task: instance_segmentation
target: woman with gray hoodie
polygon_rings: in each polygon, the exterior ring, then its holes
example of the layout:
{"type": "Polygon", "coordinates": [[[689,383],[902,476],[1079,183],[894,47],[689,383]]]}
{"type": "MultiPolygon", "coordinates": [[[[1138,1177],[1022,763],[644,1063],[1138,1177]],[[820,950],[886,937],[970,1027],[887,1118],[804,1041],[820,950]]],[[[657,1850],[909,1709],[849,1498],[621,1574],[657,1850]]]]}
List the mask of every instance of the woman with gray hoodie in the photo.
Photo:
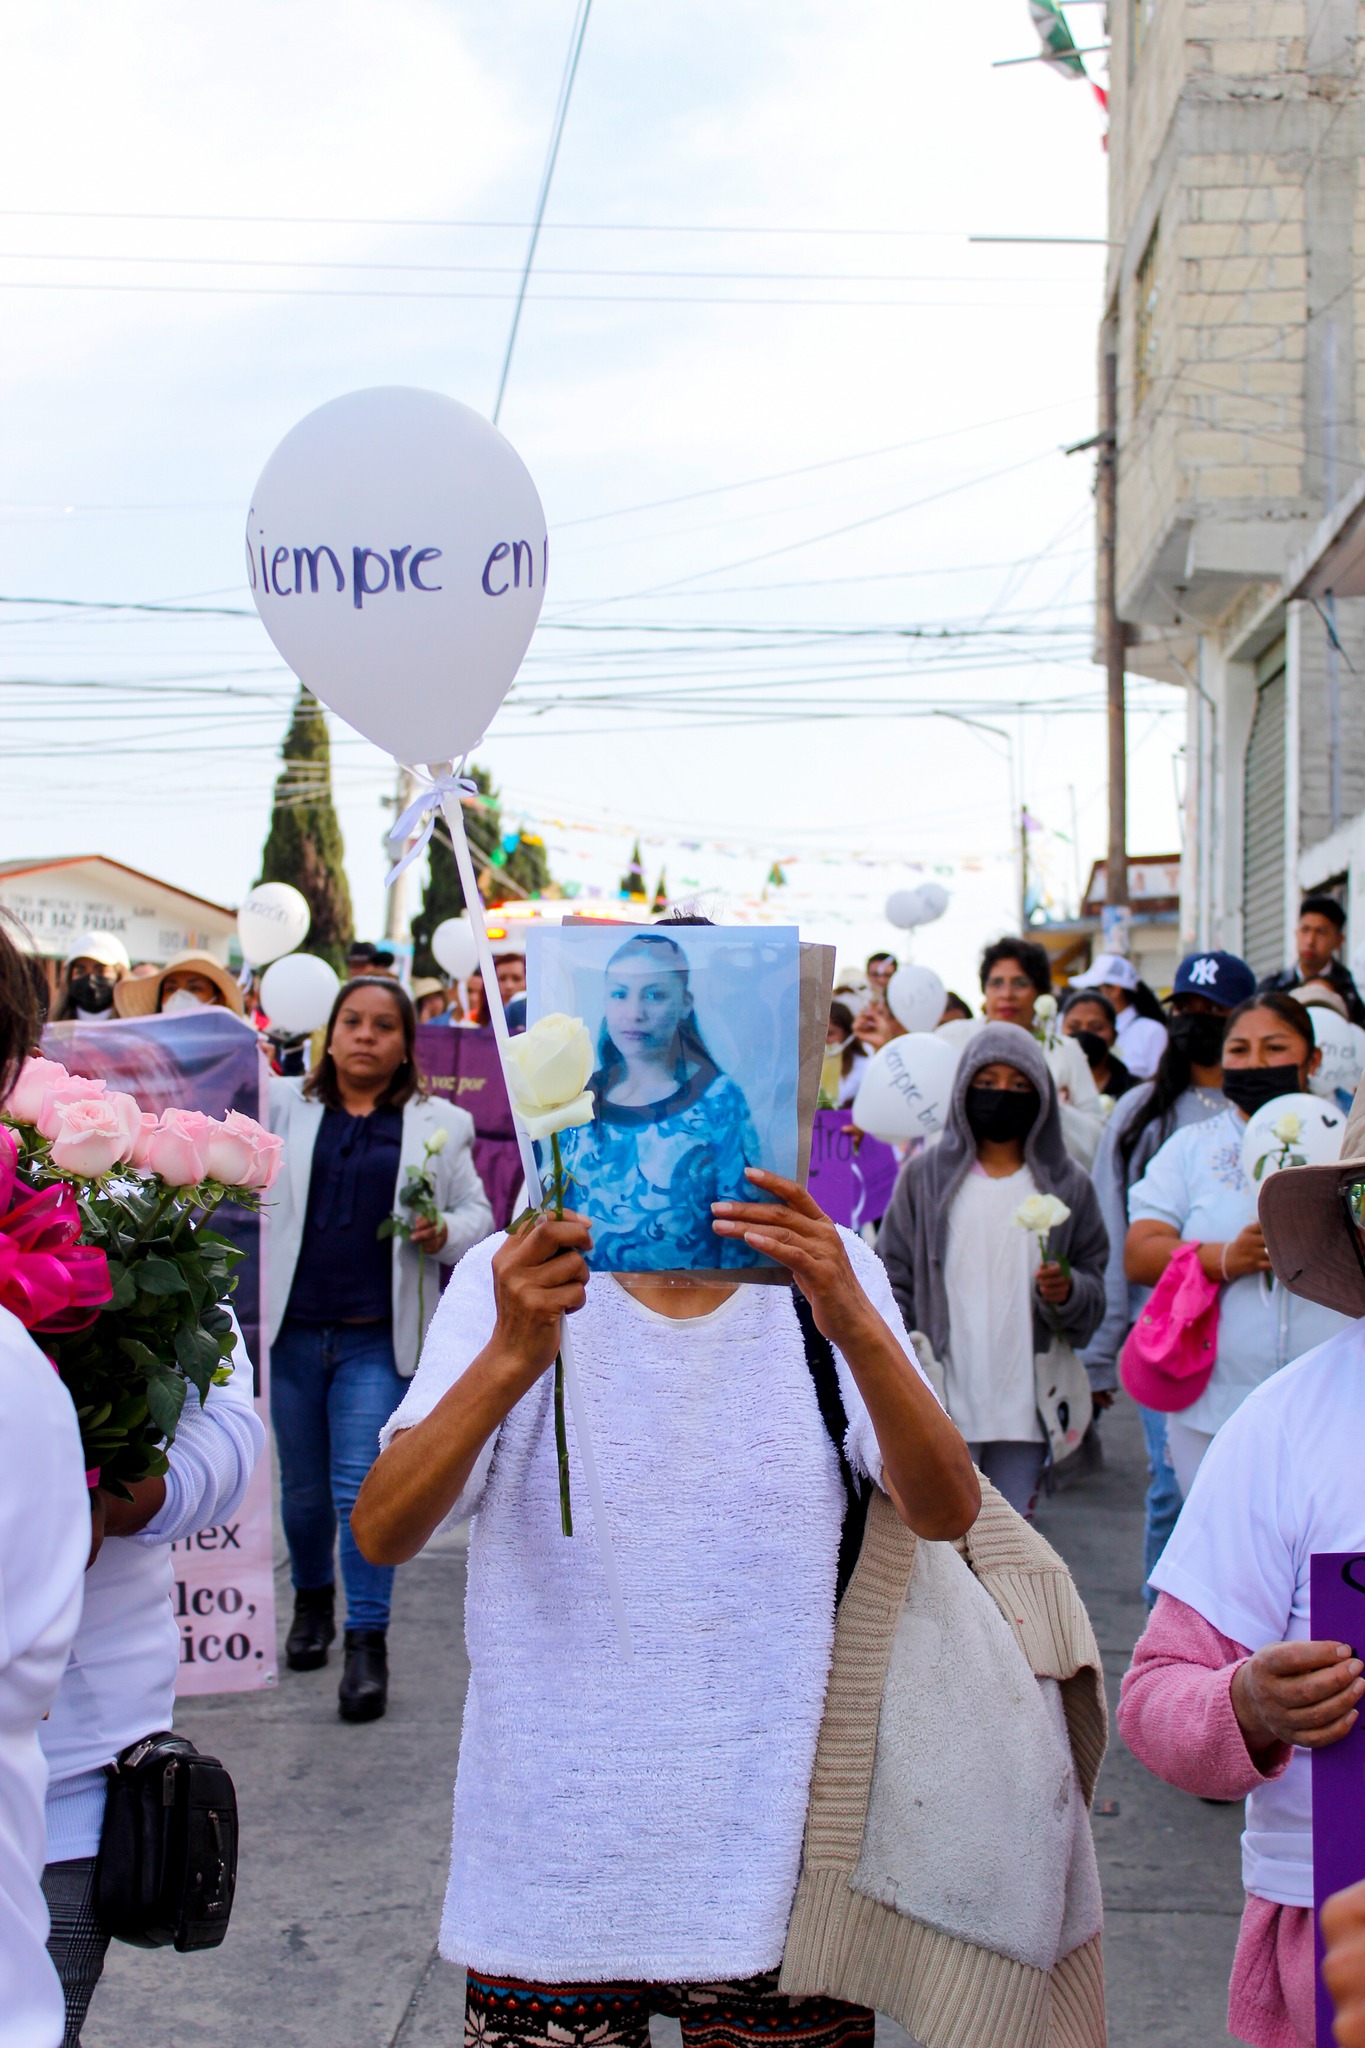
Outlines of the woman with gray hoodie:
{"type": "Polygon", "coordinates": [[[938,1144],[908,1161],[899,1178],[876,1244],[908,1328],[923,1332],[944,1369],[947,1410],[967,1441],[975,1463],[1021,1513],[1031,1514],[1046,1456],[1046,1434],[1036,1408],[1035,1359],[1059,1334],[1079,1350],[1103,1318],[1107,1235],[1091,1179],[1065,1150],[1056,1089],[1040,1045],[1015,1024],[989,1025],[966,1045],[955,1079],[948,1123],[938,1144]],[[1049,1232],[1047,1263],[1040,1263],[1038,1237],[1012,1221],[1021,1204],[1033,1194],[1056,1196],[1070,1213],[1049,1232]]]}

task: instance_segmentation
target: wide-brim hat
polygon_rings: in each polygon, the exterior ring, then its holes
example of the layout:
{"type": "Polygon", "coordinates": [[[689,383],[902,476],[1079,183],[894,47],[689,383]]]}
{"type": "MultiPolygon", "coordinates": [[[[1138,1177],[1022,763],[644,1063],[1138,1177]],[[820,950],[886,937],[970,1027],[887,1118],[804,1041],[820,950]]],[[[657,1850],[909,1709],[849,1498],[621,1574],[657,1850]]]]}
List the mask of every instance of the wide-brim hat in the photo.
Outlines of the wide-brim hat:
{"type": "Polygon", "coordinates": [[[1356,1094],[1344,1133],[1340,1160],[1330,1165],[1283,1168],[1267,1176],[1259,1195],[1259,1216],[1276,1277],[1294,1294],[1354,1318],[1365,1316],[1365,1268],[1361,1264],[1362,1248],[1346,1213],[1342,1192],[1356,1180],[1365,1180],[1365,1085],[1363,1081],[1356,1094]]]}
{"type": "Polygon", "coordinates": [[[164,982],[169,975],[178,971],[192,972],[212,981],[221,992],[227,1006],[239,1017],[246,1015],[243,993],[231,971],[205,951],[191,950],[176,956],[154,975],[124,979],[115,988],[115,1007],[119,1016],[127,1018],[153,1014],[159,1010],[164,982]]]}

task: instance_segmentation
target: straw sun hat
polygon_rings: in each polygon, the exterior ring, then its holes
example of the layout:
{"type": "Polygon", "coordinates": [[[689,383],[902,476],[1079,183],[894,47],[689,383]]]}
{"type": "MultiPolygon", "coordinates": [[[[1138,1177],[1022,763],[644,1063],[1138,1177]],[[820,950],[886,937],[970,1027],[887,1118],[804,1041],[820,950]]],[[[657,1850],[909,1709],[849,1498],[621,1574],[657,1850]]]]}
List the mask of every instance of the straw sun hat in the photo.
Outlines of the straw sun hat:
{"type": "Polygon", "coordinates": [[[240,1017],[245,1015],[245,1007],[241,989],[232,973],[211,955],[203,951],[191,950],[175,956],[155,975],[121,981],[115,992],[115,1006],[121,1018],[154,1014],[160,1007],[163,985],[168,976],[177,972],[191,972],[210,980],[221,992],[227,1007],[240,1017]]]}
{"type": "Polygon", "coordinates": [[[1292,1293],[1355,1318],[1365,1316],[1365,1246],[1352,1226],[1344,1199],[1345,1192],[1356,1180],[1365,1183],[1365,1081],[1356,1094],[1344,1133],[1341,1158],[1331,1165],[1292,1167],[1273,1173],[1263,1183],[1259,1199],[1259,1215],[1275,1274],[1292,1293]]]}

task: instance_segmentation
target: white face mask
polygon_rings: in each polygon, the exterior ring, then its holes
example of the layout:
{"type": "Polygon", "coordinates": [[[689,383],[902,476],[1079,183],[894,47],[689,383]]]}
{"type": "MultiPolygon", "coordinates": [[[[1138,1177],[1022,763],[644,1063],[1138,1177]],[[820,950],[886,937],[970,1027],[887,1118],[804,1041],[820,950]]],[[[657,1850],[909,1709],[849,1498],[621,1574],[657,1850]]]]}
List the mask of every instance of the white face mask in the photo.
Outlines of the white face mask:
{"type": "Polygon", "coordinates": [[[185,1014],[214,1007],[187,990],[182,989],[174,992],[163,1000],[161,1007],[161,1014],[185,1014]]]}

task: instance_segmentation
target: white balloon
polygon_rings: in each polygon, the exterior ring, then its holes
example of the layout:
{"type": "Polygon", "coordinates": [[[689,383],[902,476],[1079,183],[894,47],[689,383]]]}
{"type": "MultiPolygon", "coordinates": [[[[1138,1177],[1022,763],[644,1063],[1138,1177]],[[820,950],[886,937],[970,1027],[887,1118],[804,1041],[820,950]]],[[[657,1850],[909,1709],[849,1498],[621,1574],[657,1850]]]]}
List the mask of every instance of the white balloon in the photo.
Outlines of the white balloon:
{"type": "Polygon", "coordinates": [[[1328,1100],[1334,1099],[1339,1089],[1353,1097],[1365,1070],[1365,1032],[1325,1006],[1314,1005],[1309,1008],[1316,1044],[1322,1055],[1318,1069],[1309,1079],[1309,1092],[1328,1100]]]}
{"type": "Polygon", "coordinates": [[[271,1027],[293,1035],[310,1033],[325,1025],[341,984],[335,972],[327,962],[313,955],[294,953],[277,960],[266,969],[261,981],[260,1001],[271,1027]]]}
{"type": "Polygon", "coordinates": [[[435,928],[431,938],[431,950],[440,967],[454,980],[461,981],[473,973],[478,963],[476,940],[469,920],[465,915],[445,920],[435,928]]]}
{"type": "Polygon", "coordinates": [[[1283,1168],[1332,1164],[1339,1158],[1347,1117],[1340,1108],[1308,1093],[1294,1093],[1268,1101],[1248,1119],[1242,1138],[1242,1167],[1253,1187],[1283,1168]]]}
{"type": "Polygon", "coordinates": [[[545,519],[533,481],[511,444],[479,413],[442,394],[406,387],[380,387],[347,394],[316,409],[287,433],[261,473],[247,518],[247,574],[258,610],[275,646],[302,681],[349,724],[405,764],[435,763],[460,757],[481,740],[520,666],[540,612],[549,557],[545,519]]]}
{"type": "Polygon", "coordinates": [[[251,967],[259,968],[296,949],[307,935],[312,920],[307,899],[294,886],[281,882],[267,882],[258,885],[248,893],[237,913],[238,932],[244,958],[251,967]]]}
{"type": "Polygon", "coordinates": [[[959,1055],[955,1048],[937,1036],[915,1033],[894,1038],[865,1064],[851,1112],[851,1121],[859,1128],[889,1143],[930,1136],[946,1127],[959,1055]]]}
{"type": "Polygon", "coordinates": [[[893,975],[887,989],[887,1004],[892,1014],[908,1033],[926,1033],[935,1030],[941,1019],[947,996],[945,984],[933,970],[925,966],[911,964],[899,968],[893,975]]]}

